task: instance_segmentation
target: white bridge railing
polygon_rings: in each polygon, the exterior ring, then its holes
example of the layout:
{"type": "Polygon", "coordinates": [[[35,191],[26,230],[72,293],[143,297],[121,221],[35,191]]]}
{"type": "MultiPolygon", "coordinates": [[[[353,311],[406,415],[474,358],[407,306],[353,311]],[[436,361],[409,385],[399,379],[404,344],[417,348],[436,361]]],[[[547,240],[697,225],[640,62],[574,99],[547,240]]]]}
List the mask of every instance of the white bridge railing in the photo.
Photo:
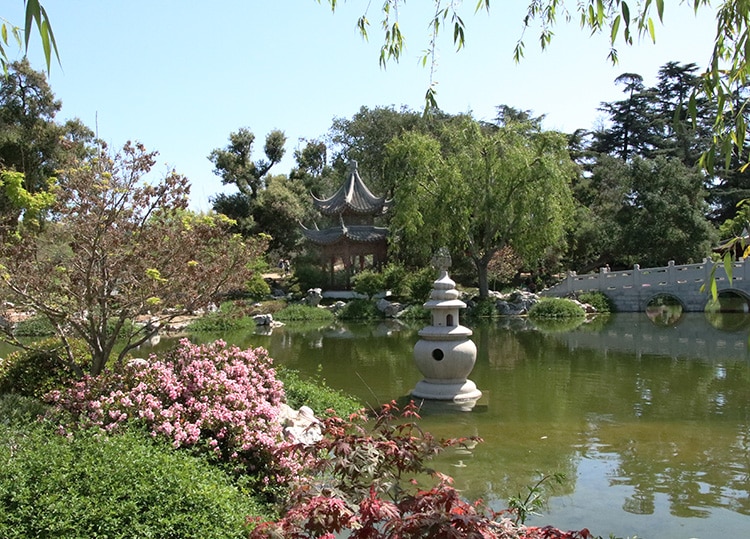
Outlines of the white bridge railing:
{"type": "MultiPolygon", "coordinates": [[[[664,287],[678,285],[693,284],[696,292],[710,279],[711,273],[716,265],[714,277],[719,288],[727,284],[728,279],[722,262],[715,263],[707,258],[701,263],[676,266],[672,260],[666,267],[641,269],[637,264],[630,270],[610,271],[604,267],[597,273],[578,275],[571,271],[563,281],[543,291],[541,295],[552,296],[563,296],[579,292],[598,291],[609,293],[620,290],[664,287]]],[[[743,289],[750,286],[750,264],[746,264],[746,258],[732,263],[732,285],[743,289]]]]}

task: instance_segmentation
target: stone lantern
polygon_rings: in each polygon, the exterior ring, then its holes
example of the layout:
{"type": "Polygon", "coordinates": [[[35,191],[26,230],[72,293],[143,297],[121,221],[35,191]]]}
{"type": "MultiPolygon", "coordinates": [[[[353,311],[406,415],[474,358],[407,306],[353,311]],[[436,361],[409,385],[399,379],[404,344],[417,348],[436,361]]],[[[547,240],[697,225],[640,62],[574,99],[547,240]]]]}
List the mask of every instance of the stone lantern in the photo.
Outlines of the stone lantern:
{"type": "Polygon", "coordinates": [[[441,248],[433,258],[432,262],[439,272],[439,277],[434,283],[429,299],[424,305],[431,313],[431,324],[419,331],[420,340],[414,346],[414,357],[416,365],[424,377],[412,391],[412,396],[424,399],[447,401],[475,401],[481,397],[482,393],[471,380],[466,379],[475,365],[477,351],[476,346],[469,338],[472,334],[471,330],[459,324],[459,309],[467,307],[465,303],[459,299],[459,292],[455,288],[455,283],[447,274],[452,261],[447,249],[441,248]]]}

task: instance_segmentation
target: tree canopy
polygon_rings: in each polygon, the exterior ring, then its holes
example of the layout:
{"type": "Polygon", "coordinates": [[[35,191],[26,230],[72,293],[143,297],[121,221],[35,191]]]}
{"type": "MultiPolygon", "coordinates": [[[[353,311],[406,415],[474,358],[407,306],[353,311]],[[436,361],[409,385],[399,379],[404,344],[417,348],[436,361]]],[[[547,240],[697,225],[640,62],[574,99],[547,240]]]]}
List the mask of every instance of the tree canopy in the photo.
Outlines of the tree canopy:
{"type": "MultiPolygon", "coordinates": [[[[33,70],[28,61],[24,60],[8,64],[6,76],[0,79],[0,169],[20,174],[21,188],[30,195],[37,195],[47,190],[51,179],[59,169],[64,168],[71,161],[90,152],[95,134],[78,120],[70,120],[62,124],[56,122],[56,116],[61,107],[60,101],[56,99],[43,73],[33,70]]],[[[20,203],[17,193],[7,191],[14,183],[5,182],[0,190],[0,238],[15,229],[19,217],[28,207],[20,203]]]]}
{"type": "MultiPolygon", "coordinates": [[[[61,340],[71,365],[75,365],[72,338],[84,340],[91,355],[90,374],[100,374],[115,349],[118,361],[155,334],[159,326],[217,300],[219,294],[242,288],[250,276],[249,264],[261,256],[265,248],[264,239],[245,240],[228,232],[230,221],[221,215],[197,215],[186,211],[189,186],[186,178],[172,172],[157,183],[148,183],[144,179],[154,165],[155,153],[146,151],[142,145],[128,143],[120,153],[111,154],[103,149],[100,155],[83,160],[61,171],[54,189],[55,201],[50,210],[51,220],[41,231],[21,227],[18,240],[0,243],[0,288],[8,301],[3,309],[30,310],[49,319],[61,340]]],[[[6,325],[7,338],[13,338],[12,327],[6,325]]]]}
{"type": "MultiPolygon", "coordinates": [[[[724,0],[715,5],[708,0],[695,0],[691,2],[681,2],[681,8],[691,9],[695,14],[715,9],[717,22],[711,57],[701,77],[701,84],[689,96],[687,101],[689,113],[694,119],[698,114],[697,102],[703,95],[716,105],[716,114],[713,126],[714,140],[702,157],[702,165],[710,172],[723,157],[725,168],[730,167],[733,155],[741,154],[743,163],[747,162],[749,154],[744,153],[746,132],[742,114],[747,105],[747,96],[737,99],[746,85],[750,71],[748,60],[750,37],[750,4],[744,0],[724,0]]],[[[527,10],[522,22],[522,31],[512,54],[518,62],[523,58],[526,45],[525,30],[534,29],[538,31],[538,41],[542,49],[549,47],[553,40],[555,27],[562,21],[577,20],[582,29],[594,33],[607,33],[611,42],[606,56],[616,64],[619,44],[632,45],[638,38],[645,37],[656,41],[656,21],[664,22],[667,16],[665,0],[648,0],[631,4],[623,0],[586,0],[575,3],[563,0],[528,0],[527,10]]],[[[431,80],[425,98],[427,108],[437,107],[435,82],[432,78],[437,64],[436,57],[438,35],[446,31],[452,34],[453,43],[458,51],[464,47],[468,30],[463,16],[468,9],[490,13],[491,0],[479,0],[468,7],[461,1],[436,0],[425,13],[423,20],[431,28],[428,41],[423,48],[422,65],[431,65],[431,80]]],[[[406,35],[399,22],[399,10],[406,4],[405,0],[385,0],[381,5],[379,17],[382,36],[380,63],[384,66],[390,61],[398,61],[404,51],[406,35]]],[[[357,22],[358,30],[365,39],[369,36],[371,23],[368,15],[369,3],[357,22]]],[[[340,1],[328,0],[328,5],[335,11],[340,1]]]]}
{"type": "Polygon", "coordinates": [[[537,263],[548,250],[562,245],[566,222],[572,211],[570,184],[576,173],[576,168],[568,155],[566,139],[560,133],[542,131],[531,122],[511,122],[500,125],[484,125],[465,117],[446,122],[438,135],[410,132],[398,136],[388,145],[389,173],[394,176],[396,188],[394,214],[391,222],[392,246],[398,250],[411,249],[426,258],[444,244],[451,252],[464,254],[473,261],[477,273],[480,297],[488,296],[488,265],[498,251],[510,246],[528,263],[537,263]]]}

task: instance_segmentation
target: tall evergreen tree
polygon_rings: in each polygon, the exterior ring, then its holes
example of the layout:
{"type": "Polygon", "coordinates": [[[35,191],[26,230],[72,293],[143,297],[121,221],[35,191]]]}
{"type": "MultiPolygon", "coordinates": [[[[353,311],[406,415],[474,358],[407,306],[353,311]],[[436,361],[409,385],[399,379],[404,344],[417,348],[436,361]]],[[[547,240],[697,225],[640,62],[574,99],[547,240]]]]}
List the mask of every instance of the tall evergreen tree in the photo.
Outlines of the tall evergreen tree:
{"type": "Polygon", "coordinates": [[[705,97],[700,97],[695,100],[696,113],[694,122],[689,110],[691,96],[701,82],[700,77],[695,74],[698,68],[695,64],[680,64],[676,62],[669,62],[659,69],[657,84],[653,89],[655,121],[654,127],[660,138],[656,154],[679,158],[688,168],[697,165],[701,155],[711,143],[712,125],[715,114],[705,97]]]}
{"type": "MultiPolygon", "coordinates": [[[[64,166],[74,157],[82,158],[91,154],[95,134],[78,120],[70,120],[62,124],[56,123],[56,116],[61,108],[61,102],[57,100],[43,73],[33,70],[26,59],[9,64],[8,75],[0,79],[0,170],[19,173],[23,175],[22,188],[32,195],[48,189],[50,182],[56,171],[64,166]]],[[[14,228],[23,210],[6,189],[0,189],[0,228],[3,232],[14,228]]]]}
{"type": "Polygon", "coordinates": [[[623,91],[627,95],[626,99],[610,103],[602,103],[599,109],[609,115],[609,127],[594,132],[593,150],[599,153],[615,156],[626,162],[633,155],[650,156],[656,147],[657,143],[654,133],[654,126],[655,120],[653,108],[654,92],[644,86],[643,79],[639,74],[625,73],[615,79],[615,83],[624,86],[623,91]]]}

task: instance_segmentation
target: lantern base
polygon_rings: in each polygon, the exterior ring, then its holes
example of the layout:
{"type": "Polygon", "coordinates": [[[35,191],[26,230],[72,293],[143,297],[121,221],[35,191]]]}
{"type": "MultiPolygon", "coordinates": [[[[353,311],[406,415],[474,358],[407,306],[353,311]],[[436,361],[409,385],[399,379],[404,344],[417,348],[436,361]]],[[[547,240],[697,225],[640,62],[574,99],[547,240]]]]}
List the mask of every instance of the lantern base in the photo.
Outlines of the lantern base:
{"type": "Polygon", "coordinates": [[[477,401],[482,395],[482,393],[471,380],[467,380],[459,382],[446,383],[434,382],[426,380],[420,380],[410,394],[414,397],[431,400],[452,401],[456,402],[469,401],[477,401]]]}

